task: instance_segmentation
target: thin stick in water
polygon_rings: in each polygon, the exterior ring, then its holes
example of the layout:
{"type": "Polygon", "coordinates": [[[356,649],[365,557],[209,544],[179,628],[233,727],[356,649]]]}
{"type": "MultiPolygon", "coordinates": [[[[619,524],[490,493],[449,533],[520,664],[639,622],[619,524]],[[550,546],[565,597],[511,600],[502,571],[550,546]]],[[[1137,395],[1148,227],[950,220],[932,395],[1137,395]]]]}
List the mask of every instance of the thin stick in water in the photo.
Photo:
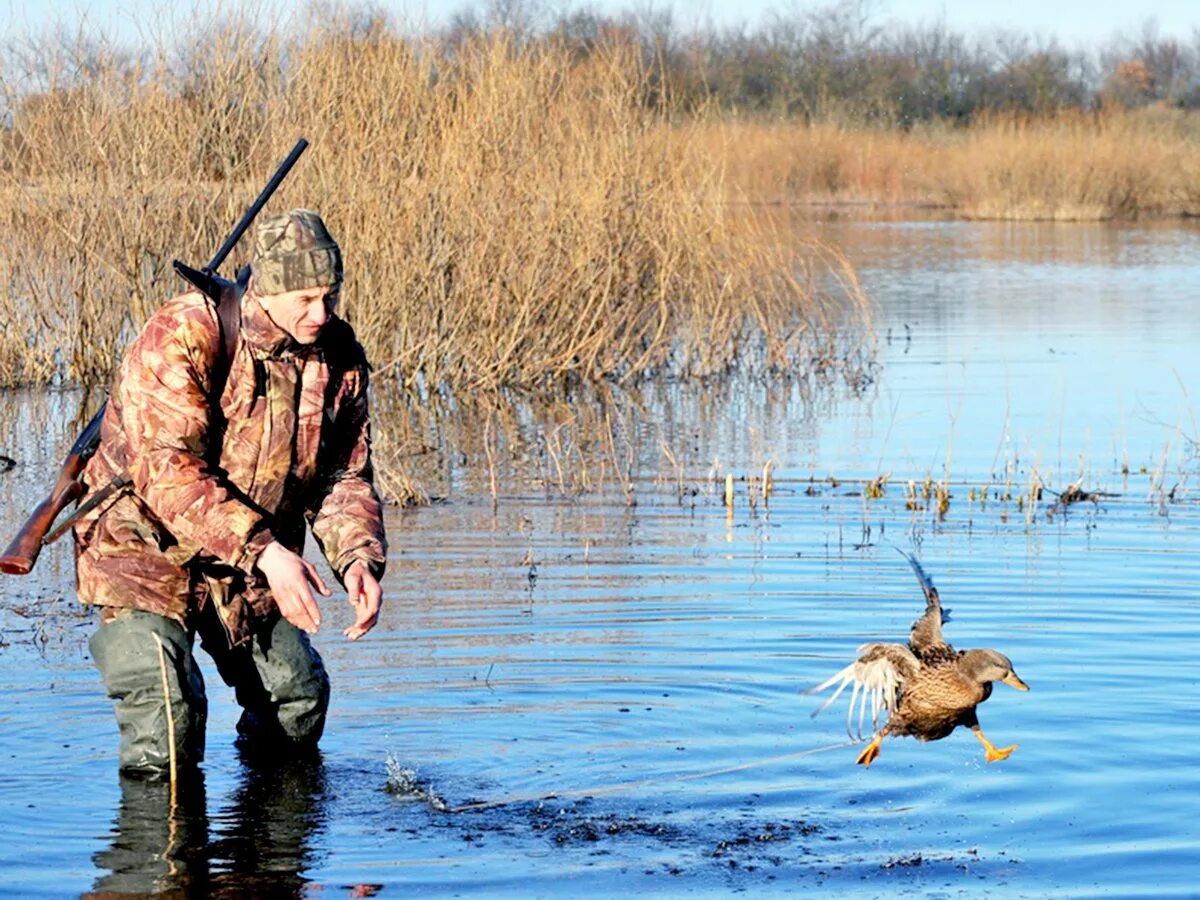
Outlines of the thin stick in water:
{"type": "Polygon", "coordinates": [[[165,650],[161,639],[157,634],[153,634],[158,650],[166,716],[169,746],[169,761],[170,801],[173,814],[177,796],[177,760],[175,736],[175,727],[167,669],[165,650]]]}

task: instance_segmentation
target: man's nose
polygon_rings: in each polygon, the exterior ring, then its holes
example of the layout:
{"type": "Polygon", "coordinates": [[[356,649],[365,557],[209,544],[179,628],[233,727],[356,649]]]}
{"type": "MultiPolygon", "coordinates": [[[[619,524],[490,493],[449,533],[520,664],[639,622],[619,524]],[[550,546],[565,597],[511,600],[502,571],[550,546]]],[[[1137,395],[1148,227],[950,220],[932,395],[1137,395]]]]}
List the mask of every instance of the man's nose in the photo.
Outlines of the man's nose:
{"type": "Polygon", "coordinates": [[[322,301],[311,305],[309,312],[309,318],[315,325],[324,325],[327,321],[329,317],[329,310],[323,299],[322,301]]]}

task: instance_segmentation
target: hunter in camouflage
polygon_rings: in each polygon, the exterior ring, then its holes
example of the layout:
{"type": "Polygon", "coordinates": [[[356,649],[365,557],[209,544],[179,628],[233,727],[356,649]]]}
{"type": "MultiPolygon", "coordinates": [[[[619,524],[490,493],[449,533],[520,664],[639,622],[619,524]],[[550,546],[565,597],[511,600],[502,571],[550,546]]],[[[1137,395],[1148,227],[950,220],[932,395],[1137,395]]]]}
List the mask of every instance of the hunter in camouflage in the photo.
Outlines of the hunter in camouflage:
{"type": "Polygon", "coordinates": [[[368,364],[351,328],[334,314],[343,273],[341,252],[317,213],[295,210],[259,223],[249,285],[241,304],[241,328],[232,358],[225,361],[221,327],[211,301],[194,291],[172,299],[148,321],[120,366],[103,423],[100,447],[84,474],[92,490],[123,474],[130,484],[76,522],[78,592],[82,601],[101,607],[101,626],[92,641],[93,654],[117,707],[123,770],[165,770],[172,753],[183,763],[202,759],[206,700],[190,647],[197,633],[244,709],[238,730],[245,738],[298,747],[314,745],[322,732],[329,682],[308,637],[321,623],[313,592],[330,593],[313,566],[301,557],[307,523],[329,565],[345,585],[357,619],[345,634],[355,640],[375,625],[387,545],[371,469],[367,391],[368,364]],[[172,712],[175,747],[167,740],[164,678],[172,712]],[[219,385],[222,361],[229,369],[219,385]]]}

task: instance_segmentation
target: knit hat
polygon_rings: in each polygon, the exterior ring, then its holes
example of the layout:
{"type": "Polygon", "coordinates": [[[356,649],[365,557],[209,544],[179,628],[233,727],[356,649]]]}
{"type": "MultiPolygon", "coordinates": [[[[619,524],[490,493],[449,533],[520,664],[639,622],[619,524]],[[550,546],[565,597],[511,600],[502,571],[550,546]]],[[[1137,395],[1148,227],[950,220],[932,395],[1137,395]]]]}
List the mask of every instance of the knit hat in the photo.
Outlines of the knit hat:
{"type": "Polygon", "coordinates": [[[261,295],[277,294],[305,288],[339,285],[343,277],[342,252],[317,213],[307,209],[293,209],[286,214],[263,218],[257,226],[251,266],[256,292],[261,295]]]}

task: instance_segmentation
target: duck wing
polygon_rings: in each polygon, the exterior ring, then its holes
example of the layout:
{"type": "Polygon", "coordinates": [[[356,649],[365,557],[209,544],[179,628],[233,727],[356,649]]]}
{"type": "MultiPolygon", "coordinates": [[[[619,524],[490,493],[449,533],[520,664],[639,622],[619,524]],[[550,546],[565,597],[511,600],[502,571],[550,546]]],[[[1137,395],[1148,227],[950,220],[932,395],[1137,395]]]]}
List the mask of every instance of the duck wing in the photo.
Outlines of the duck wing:
{"type": "Polygon", "coordinates": [[[942,625],[949,620],[948,612],[942,609],[938,592],[931,580],[915,557],[901,550],[900,552],[907,558],[922,588],[927,604],[924,614],[912,624],[909,645],[917,657],[924,657],[927,653],[942,651],[948,648],[942,633],[942,625]]]}
{"type": "Polygon", "coordinates": [[[815,717],[835,702],[848,685],[853,687],[847,715],[847,732],[853,738],[863,739],[863,725],[869,704],[873,731],[878,731],[880,714],[885,709],[890,717],[896,710],[905,682],[914,677],[920,666],[919,660],[908,648],[900,644],[875,643],[860,646],[858,659],[819,685],[803,692],[807,694],[818,693],[837,684],[834,694],[811,715],[815,717]],[[856,705],[858,710],[857,734],[854,729],[856,705]]]}

